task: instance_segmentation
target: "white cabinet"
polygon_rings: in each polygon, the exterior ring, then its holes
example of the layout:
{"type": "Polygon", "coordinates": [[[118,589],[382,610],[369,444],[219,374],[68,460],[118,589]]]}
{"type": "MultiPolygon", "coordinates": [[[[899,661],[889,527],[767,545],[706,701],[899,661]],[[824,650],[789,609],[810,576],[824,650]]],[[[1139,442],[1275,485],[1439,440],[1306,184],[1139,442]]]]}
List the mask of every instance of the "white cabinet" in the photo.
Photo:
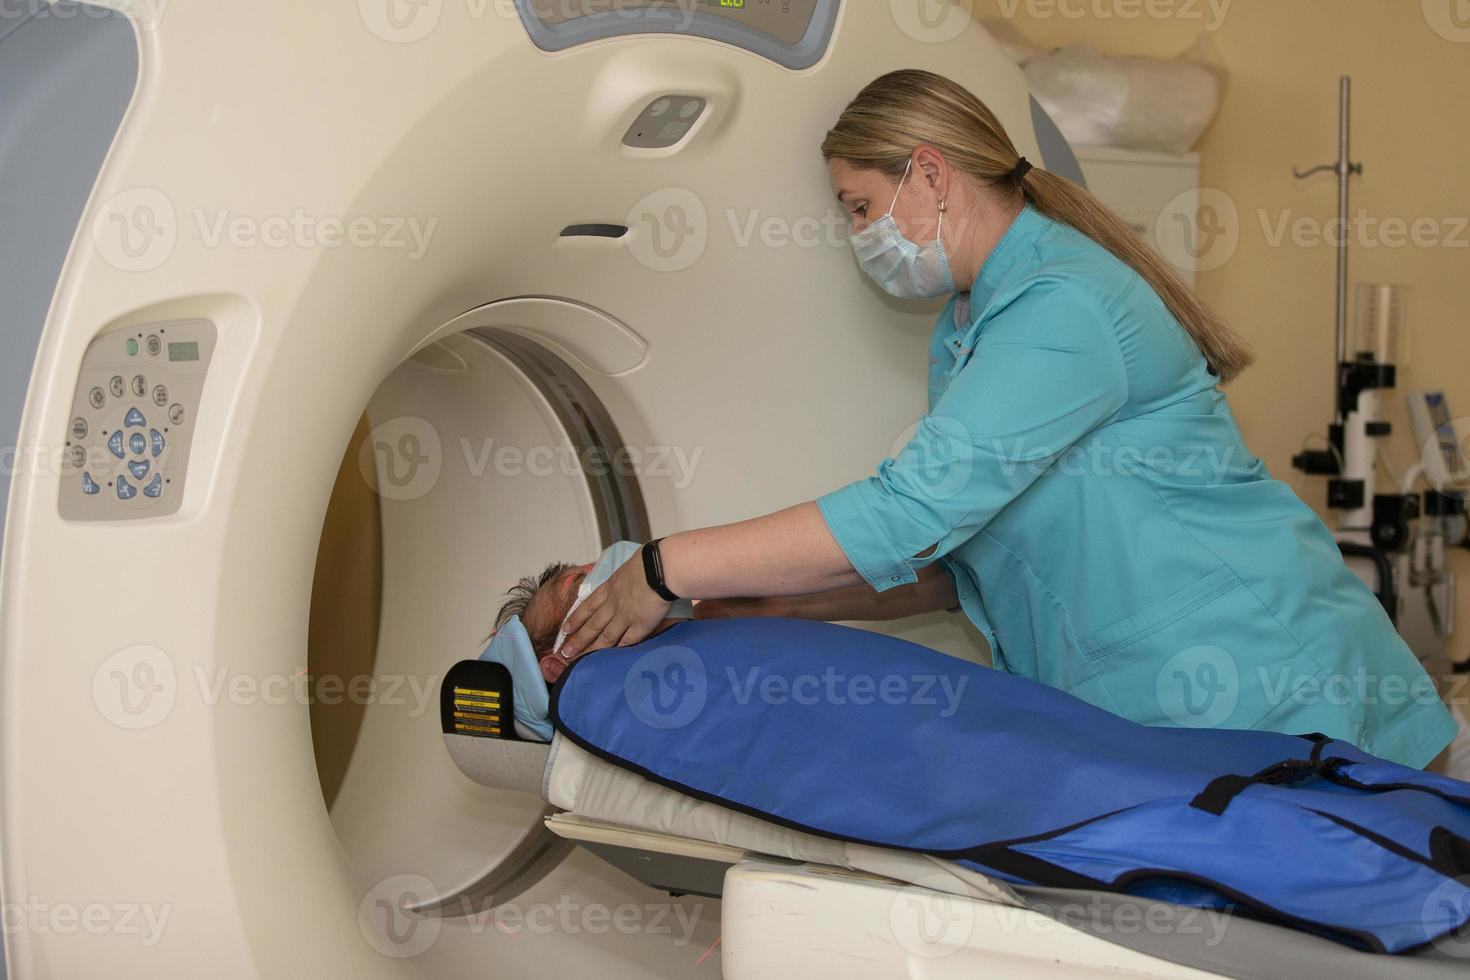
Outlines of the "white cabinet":
{"type": "Polygon", "coordinates": [[[1099,146],[1076,146],[1075,151],[1091,192],[1123,218],[1176,267],[1187,283],[1193,285],[1203,238],[1209,238],[1210,229],[1200,227],[1199,188],[1199,157],[1197,153],[1174,154],[1130,150],[1099,146]]]}

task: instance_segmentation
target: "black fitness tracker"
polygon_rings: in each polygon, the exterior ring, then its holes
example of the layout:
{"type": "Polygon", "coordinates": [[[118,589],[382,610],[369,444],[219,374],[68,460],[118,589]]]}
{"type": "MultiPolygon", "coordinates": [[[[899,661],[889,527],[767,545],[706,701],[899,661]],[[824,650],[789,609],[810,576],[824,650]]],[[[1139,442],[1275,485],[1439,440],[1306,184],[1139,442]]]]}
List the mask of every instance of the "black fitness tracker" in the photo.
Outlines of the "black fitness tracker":
{"type": "Polygon", "coordinates": [[[663,599],[670,602],[678,601],[680,597],[675,594],[665,585],[659,545],[662,539],[656,539],[645,544],[641,550],[646,579],[649,587],[663,599]]]}

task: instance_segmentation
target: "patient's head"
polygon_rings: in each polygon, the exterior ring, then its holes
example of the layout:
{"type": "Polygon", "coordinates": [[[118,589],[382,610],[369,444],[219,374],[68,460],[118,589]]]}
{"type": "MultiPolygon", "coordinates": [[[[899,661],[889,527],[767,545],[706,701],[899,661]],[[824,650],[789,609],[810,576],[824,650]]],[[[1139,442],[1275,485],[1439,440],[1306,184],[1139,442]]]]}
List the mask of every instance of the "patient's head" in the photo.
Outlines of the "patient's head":
{"type": "Polygon", "coordinates": [[[507,598],[496,616],[495,629],[499,629],[513,616],[519,616],[531,640],[534,651],[546,674],[545,658],[551,654],[557,632],[575,601],[579,586],[594,566],[590,563],[581,565],[553,562],[538,574],[522,578],[506,592],[507,598]]]}
{"type": "MultiPolygon", "coordinates": [[[[496,616],[495,627],[496,632],[513,616],[518,616],[529,637],[543,677],[549,683],[555,683],[570,663],[555,655],[553,649],[560,628],[577,600],[579,589],[587,577],[596,570],[600,561],[610,571],[615,562],[627,561],[636,551],[636,547],[626,541],[604,550],[598,562],[584,564],[552,563],[538,574],[522,578],[507,591],[507,598],[496,616]]],[[[677,615],[661,622],[650,635],[656,635],[681,620],[677,615]]]]}

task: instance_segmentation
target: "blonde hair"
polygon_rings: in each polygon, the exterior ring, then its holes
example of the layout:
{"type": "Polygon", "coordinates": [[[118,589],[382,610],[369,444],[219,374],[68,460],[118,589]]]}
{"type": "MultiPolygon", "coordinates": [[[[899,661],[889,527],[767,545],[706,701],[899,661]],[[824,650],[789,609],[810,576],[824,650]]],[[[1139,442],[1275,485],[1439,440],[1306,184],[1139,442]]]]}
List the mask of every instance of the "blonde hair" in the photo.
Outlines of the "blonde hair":
{"type": "MultiPolygon", "coordinates": [[[[922,143],[936,147],[953,167],[995,186],[1007,181],[1020,160],[1018,152],[992,111],[961,85],[932,72],[912,69],[891,72],[868,84],[846,108],[821,143],[824,159],[843,159],[858,168],[876,170],[896,179],[903,173],[914,149],[922,143]]],[[[1255,358],[1247,342],[1204,305],[1173,269],[1119,217],[1079,184],[1036,167],[1018,181],[1024,198],[1040,213],[1078,230],[1130,267],[1147,282],[1194,341],[1223,384],[1236,378],[1255,358]]]]}

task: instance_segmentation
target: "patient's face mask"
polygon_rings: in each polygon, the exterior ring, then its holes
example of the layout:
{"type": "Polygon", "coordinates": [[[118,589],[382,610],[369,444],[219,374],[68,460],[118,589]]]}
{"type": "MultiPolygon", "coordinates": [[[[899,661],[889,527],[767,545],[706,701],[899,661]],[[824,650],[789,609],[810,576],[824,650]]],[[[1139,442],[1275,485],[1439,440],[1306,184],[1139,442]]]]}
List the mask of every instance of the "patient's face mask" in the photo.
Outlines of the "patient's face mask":
{"type": "Polygon", "coordinates": [[[912,156],[886,215],[860,231],[849,236],[849,241],[863,271],[888,293],[901,299],[932,299],[954,292],[956,287],[942,240],[944,209],[941,204],[936,241],[921,246],[910,241],[902,234],[892,213],[912,166],[912,156]]]}
{"type": "MultiPolygon", "coordinates": [[[[604,550],[578,588],[575,599],[568,611],[568,616],[594,591],[611,577],[614,571],[626,562],[638,555],[641,550],[642,544],[628,541],[621,541],[604,550]]],[[[666,618],[673,619],[695,619],[693,603],[687,599],[681,599],[674,603],[666,618]]],[[[558,652],[567,635],[558,629],[552,652],[558,652]]]]}

